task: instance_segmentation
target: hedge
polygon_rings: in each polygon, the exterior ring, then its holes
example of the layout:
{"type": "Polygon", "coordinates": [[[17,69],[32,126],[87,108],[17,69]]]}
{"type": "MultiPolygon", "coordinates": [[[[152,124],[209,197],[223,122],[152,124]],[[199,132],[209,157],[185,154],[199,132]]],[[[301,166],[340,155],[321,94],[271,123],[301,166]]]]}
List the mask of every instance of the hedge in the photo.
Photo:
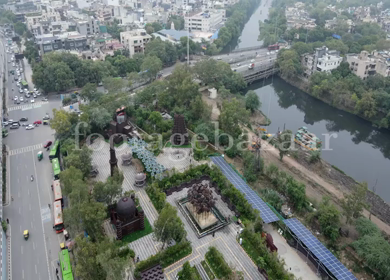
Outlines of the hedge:
{"type": "Polygon", "coordinates": [[[139,278],[141,272],[146,270],[159,264],[164,268],[178,261],[188,255],[192,253],[192,249],[190,241],[184,241],[170,247],[160,252],[155,255],[153,255],[147,259],[138,263],[135,268],[134,275],[137,278],[139,278]]]}
{"type": "Polygon", "coordinates": [[[217,278],[221,279],[229,277],[232,273],[233,272],[232,270],[226,262],[222,254],[214,247],[210,247],[208,251],[205,255],[205,257],[213,271],[217,277],[217,278]]]}

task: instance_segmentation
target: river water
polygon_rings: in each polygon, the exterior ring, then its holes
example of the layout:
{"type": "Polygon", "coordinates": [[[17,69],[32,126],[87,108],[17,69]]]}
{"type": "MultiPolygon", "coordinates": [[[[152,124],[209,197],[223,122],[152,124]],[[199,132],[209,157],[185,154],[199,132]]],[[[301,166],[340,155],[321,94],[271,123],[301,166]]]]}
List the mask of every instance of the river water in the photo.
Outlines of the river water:
{"type": "MultiPolygon", "coordinates": [[[[323,134],[337,133],[337,137],[330,140],[330,151],[322,151],[322,158],[343,171],[358,181],[366,181],[371,189],[377,180],[376,193],[389,203],[390,199],[390,189],[389,185],[390,177],[390,131],[376,129],[368,122],[354,115],[336,109],[312,97],[287,83],[276,76],[270,79],[252,84],[249,88],[257,93],[262,103],[261,109],[272,121],[268,129],[269,133],[276,133],[278,129],[282,130],[284,126],[294,132],[301,126],[305,126],[324,141],[325,137],[323,134]]],[[[271,1],[262,3],[249,20],[237,41],[230,44],[231,49],[256,46],[262,44],[257,40],[259,33],[259,27],[258,22],[267,18],[271,1]]]]}

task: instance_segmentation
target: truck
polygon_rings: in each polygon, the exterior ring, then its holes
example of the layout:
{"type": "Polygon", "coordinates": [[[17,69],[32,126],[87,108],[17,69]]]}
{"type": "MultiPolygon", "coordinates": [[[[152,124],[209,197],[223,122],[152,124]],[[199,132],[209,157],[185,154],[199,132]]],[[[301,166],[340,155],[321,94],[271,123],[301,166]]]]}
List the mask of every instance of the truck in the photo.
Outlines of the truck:
{"type": "Polygon", "coordinates": [[[255,65],[256,64],[253,63],[249,64],[248,69],[253,69],[255,65]]]}

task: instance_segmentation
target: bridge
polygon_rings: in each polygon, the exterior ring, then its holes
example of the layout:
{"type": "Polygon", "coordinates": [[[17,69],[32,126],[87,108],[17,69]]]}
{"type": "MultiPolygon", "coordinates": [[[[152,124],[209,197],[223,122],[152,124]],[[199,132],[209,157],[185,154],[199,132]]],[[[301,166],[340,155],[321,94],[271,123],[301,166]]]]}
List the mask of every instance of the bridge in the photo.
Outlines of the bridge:
{"type": "Polygon", "coordinates": [[[262,78],[267,78],[272,75],[278,72],[280,70],[276,67],[274,62],[267,62],[265,63],[253,68],[254,69],[249,69],[240,73],[243,77],[246,83],[250,84],[257,80],[264,79],[262,78]]]}

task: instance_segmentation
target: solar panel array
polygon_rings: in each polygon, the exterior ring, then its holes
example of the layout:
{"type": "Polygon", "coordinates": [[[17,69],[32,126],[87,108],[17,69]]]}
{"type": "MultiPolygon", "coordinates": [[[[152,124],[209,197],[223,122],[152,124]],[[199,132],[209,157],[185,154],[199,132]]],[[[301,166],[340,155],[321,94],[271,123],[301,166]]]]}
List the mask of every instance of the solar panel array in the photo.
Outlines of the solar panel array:
{"type": "Polygon", "coordinates": [[[339,280],[344,280],[357,279],[336,257],[305,227],[300,221],[295,218],[284,220],[284,222],[287,226],[303,243],[322,264],[339,280]]]}
{"type": "Polygon", "coordinates": [[[225,176],[233,185],[236,188],[244,194],[247,201],[251,204],[253,208],[260,211],[260,215],[262,219],[265,223],[269,223],[280,220],[277,216],[259,196],[256,192],[251,189],[247,184],[229,165],[221,156],[215,156],[210,158],[221,170],[225,176]]]}

